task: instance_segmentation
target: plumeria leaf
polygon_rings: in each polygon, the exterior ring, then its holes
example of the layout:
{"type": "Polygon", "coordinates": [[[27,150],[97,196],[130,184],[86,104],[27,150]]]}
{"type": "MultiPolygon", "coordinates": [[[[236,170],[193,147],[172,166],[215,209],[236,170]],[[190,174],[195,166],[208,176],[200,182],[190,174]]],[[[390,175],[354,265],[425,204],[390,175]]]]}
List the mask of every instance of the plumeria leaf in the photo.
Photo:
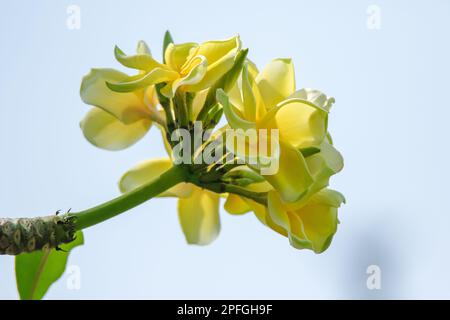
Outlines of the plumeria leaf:
{"type": "Polygon", "coordinates": [[[62,250],[50,249],[32,252],[33,253],[23,253],[15,257],[15,269],[17,286],[21,300],[39,300],[43,298],[50,286],[60,278],[65,270],[69,254],[72,249],[83,244],[84,240],[82,232],[78,230],[75,240],[67,244],[60,245],[62,250]]]}

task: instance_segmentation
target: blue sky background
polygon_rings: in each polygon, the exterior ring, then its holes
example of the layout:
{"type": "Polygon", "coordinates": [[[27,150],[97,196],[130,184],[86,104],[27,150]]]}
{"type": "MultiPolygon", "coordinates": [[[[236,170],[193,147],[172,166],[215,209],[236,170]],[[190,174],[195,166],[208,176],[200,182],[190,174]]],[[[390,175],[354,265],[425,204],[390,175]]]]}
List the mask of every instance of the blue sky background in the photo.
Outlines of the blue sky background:
{"type": "MultiPolygon", "coordinates": [[[[189,1],[16,1],[2,1],[0,24],[0,165],[0,211],[2,216],[18,217],[49,214],[58,209],[82,210],[118,195],[117,182],[121,174],[142,159],[166,156],[156,129],[135,146],[123,152],[107,152],[91,146],[82,136],[78,124],[89,108],[78,98],[81,77],[92,67],[119,67],[113,56],[114,44],[131,53],[139,39],[146,40],[156,57],[160,58],[163,32],[169,28],[177,42],[196,41],[225,38],[239,33],[253,61],[261,67],[273,58],[292,57],[295,63],[298,87],[317,88],[337,98],[330,119],[330,130],[345,159],[345,170],[333,179],[331,185],[345,194],[348,203],[340,209],[340,228],[329,250],[320,255],[291,248],[287,240],[261,225],[253,215],[231,216],[222,210],[222,231],[216,242],[207,247],[187,246],[179,227],[175,199],[156,199],[106,223],[85,231],[85,246],[74,249],[68,264],[78,266],[81,272],[81,290],[68,290],[66,273],[49,291],[47,298],[444,298],[450,298],[450,282],[448,185],[450,156],[448,149],[448,120],[450,108],[447,98],[450,70],[448,32],[450,28],[450,2],[442,0],[426,1],[189,1]],[[368,290],[366,268],[373,264],[381,267],[382,290],[368,290]],[[81,8],[81,30],[68,30],[66,9],[71,3],[81,8]],[[381,10],[381,29],[373,30],[366,28],[368,5],[377,5],[381,10]]],[[[13,273],[13,257],[1,256],[0,261],[0,298],[17,298],[13,273]]]]}

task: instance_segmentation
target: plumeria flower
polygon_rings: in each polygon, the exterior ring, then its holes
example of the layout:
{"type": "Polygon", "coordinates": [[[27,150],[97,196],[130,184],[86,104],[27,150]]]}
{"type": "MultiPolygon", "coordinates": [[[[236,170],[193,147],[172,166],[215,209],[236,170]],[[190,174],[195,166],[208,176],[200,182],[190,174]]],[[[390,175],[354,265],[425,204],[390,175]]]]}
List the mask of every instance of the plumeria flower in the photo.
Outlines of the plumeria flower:
{"type": "MultiPolygon", "coordinates": [[[[228,94],[228,98],[219,94],[219,101],[223,106],[230,127],[244,130],[251,129],[262,130],[279,129],[279,171],[273,175],[265,175],[265,179],[279,192],[284,201],[293,202],[306,195],[315,181],[303,154],[319,149],[327,134],[328,113],[334,98],[328,98],[322,93],[316,90],[304,89],[295,92],[295,80],[293,64],[290,59],[277,59],[269,63],[262,72],[258,72],[255,66],[250,62],[244,67],[240,81],[228,94]]],[[[242,158],[247,158],[248,154],[237,154],[242,158]]]]}
{"type": "Polygon", "coordinates": [[[136,55],[127,55],[116,46],[114,53],[117,60],[124,66],[136,70],[133,76],[113,69],[93,69],[83,79],[80,90],[81,99],[92,108],[80,123],[84,135],[89,142],[98,147],[109,150],[122,150],[140,140],[154,123],[160,130],[169,158],[144,160],[124,174],[119,182],[120,196],[82,211],[31,218],[0,218],[0,253],[17,255],[16,264],[17,282],[21,299],[40,299],[57,276],[55,270],[63,271],[68,255],[56,252],[68,250],[83,243],[82,231],[115,217],[155,197],[178,197],[178,216],[183,233],[188,244],[205,245],[215,240],[220,231],[219,205],[221,196],[226,198],[224,207],[229,213],[239,215],[253,212],[260,222],[274,231],[288,238],[294,248],[311,250],[318,254],[327,249],[337,229],[338,221],[337,210],[345,200],[342,194],[328,188],[330,177],[343,169],[343,158],[335,148],[328,130],[328,115],[334,100],[317,90],[307,89],[296,90],[294,71],[291,59],[275,59],[260,72],[254,64],[247,59],[248,49],[242,49],[239,36],[224,40],[207,41],[201,44],[190,43],[175,44],[167,31],[163,43],[163,62],[158,62],[153,58],[147,45],[142,41],[138,43],[136,55]],[[44,282],[30,285],[30,274],[44,282]],[[224,113],[228,123],[217,128],[224,113]],[[40,287],[38,291],[29,288],[40,287]]]}
{"type": "Polygon", "coordinates": [[[337,229],[337,208],[346,200],[340,193],[326,188],[331,176],[343,169],[343,158],[331,143],[331,138],[327,138],[322,142],[320,151],[313,154],[306,154],[305,159],[314,181],[306,195],[296,202],[285,202],[277,191],[267,182],[251,184],[245,187],[250,191],[268,192],[268,205],[264,206],[250,199],[233,194],[228,195],[224,205],[225,210],[234,215],[238,215],[253,211],[258,220],[268,227],[280,234],[289,238],[291,245],[298,249],[310,249],[317,253],[323,252],[328,246],[337,229]]]}
{"type": "Polygon", "coordinates": [[[343,203],[345,203],[345,199],[339,192],[329,189],[323,189],[313,195],[309,200],[291,204],[284,203],[275,190],[268,193],[268,217],[279,227],[281,227],[281,232],[288,237],[292,246],[299,249],[310,249],[317,253],[321,253],[327,249],[337,229],[338,222],[337,209],[343,203]]]}
{"type": "MultiPolygon", "coordinates": [[[[253,180],[247,177],[228,181],[228,175],[238,172],[261,172],[260,164],[248,164],[236,167],[218,179],[220,183],[239,183],[238,187],[254,194],[267,194],[266,201],[261,202],[241,195],[224,191],[212,191],[189,182],[184,182],[159,195],[179,198],[178,213],[181,226],[188,243],[204,245],[212,242],[220,231],[219,202],[220,196],[226,196],[225,209],[232,214],[242,214],[252,210],[261,222],[282,235],[288,236],[294,247],[311,249],[317,252],[323,251],[327,242],[322,237],[330,239],[336,228],[314,230],[323,223],[331,226],[337,223],[336,213],[305,218],[306,212],[314,211],[317,206],[327,208],[320,212],[335,212],[339,201],[331,202],[326,199],[336,194],[326,189],[331,176],[342,170],[343,160],[339,152],[334,148],[327,129],[328,113],[334,99],[328,98],[320,91],[308,89],[295,90],[294,68],[290,59],[275,59],[260,72],[252,62],[246,61],[236,85],[231,85],[227,94],[221,90],[217,90],[217,101],[223,108],[228,124],[217,131],[220,136],[225,128],[242,129],[278,129],[280,137],[279,146],[269,157],[278,156],[279,168],[277,174],[261,176],[253,180]],[[311,234],[322,234],[321,242],[311,234]]],[[[208,99],[210,90],[216,90],[217,82],[237,63],[236,55],[241,50],[239,36],[226,40],[201,43],[168,44],[164,52],[164,64],[153,59],[147,46],[142,41],[138,45],[137,54],[129,56],[116,47],[115,52],[117,60],[125,66],[139,70],[138,74],[130,77],[123,73],[110,69],[94,69],[83,80],[81,91],[83,100],[94,107],[81,123],[84,134],[93,144],[106,149],[115,150],[125,148],[140,139],[148,130],[152,122],[156,122],[161,130],[169,158],[144,161],[125,173],[119,183],[121,193],[128,193],[150,183],[164,172],[173,167],[172,147],[166,139],[169,128],[165,124],[165,113],[161,110],[157,90],[171,102],[170,108],[179,97],[178,93],[196,92],[189,106],[190,121],[194,121],[208,99]]],[[[251,157],[247,150],[234,155],[247,160],[251,157]]]]}
{"type": "Polygon", "coordinates": [[[115,51],[117,59],[125,66],[141,70],[139,74],[117,81],[108,81],[108,86],[113,90],[119,92],[127,92],[146,87],[150,85],[161,83],[165,83],[165,87],[160,92],[171,99],[179,89],[185,92],[197,92],[209,88],[227,72],[232,68],[236,56],[241,48],[241,42],[239,36],[228,39],[209,41],[199,44],[195,43],[169,44],[164,53],[164,57],[165,63],[160,63],[155,60],[148,54],[142,54],[133,57],[127,56],[117,47],[115,51]]]}
{"type": "MultiPolygon", "coordinates": [[[[151,86],[124,93],[120,93],[113,91],[107,87],[107,82],[121,81],[128,78],[126,74],[113,69],[92,69],[91,72],[84,77],[81,84],[80,93],[82,100],[87,104],[93,106],[81,122],[80,126],[86,139],[94,145],[101,148],[109,150],[121,150],[133,144],[142,138],[150,128],[154,121],[164,126],[164,117],[158,109],[158,102],[154,87],[151,86]]],[[[139,42],[136,57],[150,54],[148,48],[143,41],[139,42]]]]}
{"type": "Polygon", "coordinates": [[[253,211],[258,220],[271,229],[280,234],[288,238],[291,245],[297,249],[308,249],[320,254],[327,249],[337,229],[339,222],[337,215],[337,210],[343,202],[345,204],[345,198],[339,192],[329,189],[323,189],[315,193],[306,200],[299,201],[294,203],[288,203],[284,202],[276,191],[272,189],[268,193],[268,205],[265,206],[248,199],[234,195],[229,195],[225,204],[225,209],[232,214],[242,214],[253,211]]]}

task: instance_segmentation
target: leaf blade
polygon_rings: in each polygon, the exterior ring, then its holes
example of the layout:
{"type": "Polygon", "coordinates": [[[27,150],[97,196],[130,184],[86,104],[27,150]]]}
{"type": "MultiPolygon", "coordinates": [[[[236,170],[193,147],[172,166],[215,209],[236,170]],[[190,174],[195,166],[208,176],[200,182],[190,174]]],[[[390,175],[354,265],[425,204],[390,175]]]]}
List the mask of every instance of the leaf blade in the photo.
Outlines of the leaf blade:
{"type": "Polygon", "coordinates": [[[83,244],[84,240],[82,232],[78,230],[75,240],[67,244],[61,245],[61,249],[68,252],[54,250],[56,249],[37,251],[30,253],[23,253],[17,256],[15,260],[15,267],[17,288],[19,293],[20,299],[25,300],[39,300],[43,298],[50,286],[60,278],[64,272],[70,250],[83,244]]]}

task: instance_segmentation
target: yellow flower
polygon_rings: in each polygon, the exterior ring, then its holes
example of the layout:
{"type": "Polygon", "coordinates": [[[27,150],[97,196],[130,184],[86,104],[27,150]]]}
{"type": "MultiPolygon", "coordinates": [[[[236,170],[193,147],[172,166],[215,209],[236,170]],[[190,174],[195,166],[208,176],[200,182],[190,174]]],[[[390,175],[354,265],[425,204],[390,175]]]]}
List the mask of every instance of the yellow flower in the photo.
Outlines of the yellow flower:
{"type": "Polygon", "coordinates": [[[141,70],[140,74],[117,81],[108,81],[108,87],[117,92],[127,92],[146,87],[150,85],[161,83],[166,83],[165,87],[160,92],[169,98],[173,97],[178,89],[187,92],[197,92],[209,88],[227,72],[232,68],[235,58],[241,47],[241,42],[238,36],[229,39],[209,41],[199,44],[195,43],[169,44],[166,49],[164,55],[165,64],[159,63],[148,54],[144,54],[136,56],[126,56],[120,49],[116,48],[116,58],[123,64],[129,67],[141,70]]]}
{"type": "MultiPolygon", "coordinates": [[[[229,93],[228,98],[219,92],[218,99],[222,105],[229,124],[233,129],[256,129],[259,133],[260,129],[266,129],[268,134],[270,129],[279,129],[279,169],[276,174],[264,176],[280,194],[285,201],[292,202],[296,201],[307,194],[309,189],[314,183],[314,177],[310,171],[302,151],[314,149],[320,150],[320,146],[327,134],[328,111],[333,101],[317,90],[303,89],[295,92],[295,84],[294,69],[290,59],[277,59],[269,63],[263,71],[259,72],[253,64],[249,62],[244,67],[240,81],[229,93]]],[[[242,158],[246,158],[247,154],[237,154],[242,158]]]]}
{"type": "MultiPolygon", "coordinates": [[[[157,108],[158,100],[153,86],[136,90],[132,92],[121,93],[115,92],[107,87],[106,82],[122,81],[129,76],[113,69],[92,69],[91,72],[84,77],[81,84],[80,93],[82,100],[93,107],[81,122],[80,126],[86,139],[94,145],[101,148],[109,150],[121,150],[133,144],[143,137],[149,129],[153,121],[163,124],[164,120],[157,108]]],[[[141,41],[138,45],[138,55],[149,54],[147,46],[141,41]]]]}
{"type": "Polygon", "coordinates": [[[261,186],[257,189],[268,191],[268,205],[264,206],[252,200],[233,194],[228,195],[224,207],[229,213],[237,215],[253,211],[258,220],[268,227],[280,234],[289,238],[290,243],[294,248],[301,249],[310,249],[317,253],[321,253],[327,249],[337,229],[338,220],[337,215],[337,208],[346,201],[343,196],[338,192],[330,189],[323,189],[313,194],[308,198],[295,203],[287,203],[282,200],[278,192],[274,190],[267,190],[267,186],[261,186]]]}
{"type": "Polygon", "coordinates": [[[320,253],[327,249],[337,229],[338,220],[337,215],[337,208],[346,201],[343,196],[339,192],[329,189],[323,189],[312,196],[306,203],[298,204],[288,204],[283,202],[275,191],[268,192],[268,215],[272,221],[286,233],[292,246],[299,249],[310,249],[317,253],[320,253]]]}
{"type": "Polygon", "coordinates": [[[285,202],[277,191],[266,182],[250,184],[244,188],[248,190],[258,192],[268,192],[268,206],[266,207],[249,199],[233,194],[228,194],[224,207],[226,211],[232,214],[242,214],[252,211],[262,223],[275,231],[289,238],[292,245],[300,249],[304,248],[311,249],[318,253],[325,250],[336,230],[337,220],[337,201],[330,204],[328,198],[344,201],[342,196],[334,191],[325,189],[328,185],[330,177],[343,169],[343,159],[339,152],[332,146],[330,138],[326,138],[320,146],[320,151],[312,154],[305,154],[305,160],[314,181],[304,196],[296,202],[285,202]],[[298,235],[299,230],[305,231],[298,235]]]}
{"type": "MultiPolygon", "coordinates": [[[[179,221],[187,243],[199,245],[206,245],[215,240],[218,235],[220,230],[219,205],[220,195],[216,193],[203,189],[189,183],[181,183],[159,195],[159,197],[178,197],[178,213],[179,221]]],[[[148,183],[172,167],[172,161],[167,158],[165,159],[153,159],[142,162],[125,173],[119,181],[119,188],[122,193],[126,193],[148,183]]]]}

